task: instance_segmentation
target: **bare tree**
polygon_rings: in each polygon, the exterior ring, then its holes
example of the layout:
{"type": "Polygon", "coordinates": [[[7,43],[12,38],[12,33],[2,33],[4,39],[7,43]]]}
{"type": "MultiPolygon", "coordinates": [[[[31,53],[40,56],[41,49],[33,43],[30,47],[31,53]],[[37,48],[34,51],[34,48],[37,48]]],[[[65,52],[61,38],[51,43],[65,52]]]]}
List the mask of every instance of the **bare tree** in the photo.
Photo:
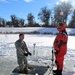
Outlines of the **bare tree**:
{"type": "Polygon", "coordinates": [[[12,26],[13,25],[15,24],[16,16],[15,15],[11,15],[12,26]]]}
{"type": "Polygon", "coordinates": [[[60,2],[54,9],[54,17],[56,22],[67,22],[67,18],[68,16],[71,12],[71,10],[72,6],[70,2],[69,1],[67,2],[60,2]],[[60,15],[61,10],[63,13],[63,15],[60,15]]]}
{"type": "Polygon", "coordinates": [[[50,9],[47,9],[47,7],[43,7],[42,9],[41,7],[41,10],[38,15],[39,19],[43,22],[45,26],[49,26],[49,22],[51,13],[50,9]]]}
{"type": "Polygon", "coordinates": [[[28,22],[28,26],[32,27],[33,25],[34,27],[34,15],[33,17],[32,13],[29,13],[27,17],[28,22]]]}
{"type": "Polygon", "coordinates": [[[20,20],[19,18],[19,26],[22,27],[24,26],[24,22],[25,20],[21,18],[20,20]]]}
{"type": "Polygon", "coordinates": [[[2,23],[2,18],[0,16],[0,27],[2,23]]]}
{"type": "Polygon", "coordinates": [[[71,20],[69,24],[69,27],[73,27],[71,28],[75,27],[75,8],[71,19],[71,20]]]}
{"type": "Polygon", "coordinates": [[[12,22],[11,21],[7,21],[6,24],[7,26],[11,27],[12,26],[12,22]]]}
{"type": "Polygon", "coordinates": [[[6,23],[6,20],[5,19],[0,17],[0,25],[1,27],[5,27],[6,23]]]}
{"type": "Polygon", "coordinates": [[[18,27],[19,22],[19,18],[16,17],[16,15],[11,15],[12,26],[17,27],[18,27]]]}

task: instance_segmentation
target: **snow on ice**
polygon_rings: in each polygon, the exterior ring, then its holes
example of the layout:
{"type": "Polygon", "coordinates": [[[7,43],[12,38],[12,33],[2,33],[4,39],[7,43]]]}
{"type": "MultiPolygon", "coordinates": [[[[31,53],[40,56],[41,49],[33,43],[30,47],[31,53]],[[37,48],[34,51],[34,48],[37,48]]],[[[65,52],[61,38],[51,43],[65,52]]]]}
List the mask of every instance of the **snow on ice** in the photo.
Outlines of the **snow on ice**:
{"type": "MultiPolygon", "coordinates": [[[[34,63],[38,65],[39,62],[39,65],[51,65],[51,52],[53,44],[53,42],[55,38],[56,35],[51,35],[37,34],[38,35],[34,34],[36,35],[32,34],[25,34],[25,38],[24,40],[26,41],[28,48],[31,52],[33,55],[28,57],[28,63],[30,63],[34,64],[34,63]],[[34,43],[36,44],[35,47],[35,49],[34,48],[34,43]],[[34,49],[35,51],[35,54],[33,54],[33,53],[34,49]]],[[[11,75],[11,71],[19,64],[17,64],[16,51],[14,44],[14,43],[18,38],[18,34],[0,34],[0,75],[11,75]]],[[[75,36],[69,36],[68,38],[68,42],[67,46],[68,44],[68,49],[67,53],[65,57],[64,68],[63,74],[66,75],[74,75],[75,69],[75,45],[74,47],[75,43],[75,36]]],[[[35,29],[37,28],[32,28],[31,30],[31,27],[29,31],[34,30],[32,29],[39,30],[39,32],[43,32],[43,30],[46,30],[48,33],[48,31],[52,31],[56,33],[57,31],[56,29],[52,30],[54,29],[50,30],[52,29],[49,30],[44,28],[45,29],[41,28],[41,29],[39,28],[35,29]]],[[[70,33],[75,34],[75,30],[73,29],[66,29],[68,30],[68,34],[70,33]]],[[[47,71],[46,75],[49,73],[47,71]]],[[[20,29],[21,31],[24,29],[20,29]]],[[[6,31],[8,30],[3,30],[6,31]]],[[[1,32],[1,28],[0,30],[1,32]]],[[[15,31],[17,31],[16,29],[15,31]]]]}

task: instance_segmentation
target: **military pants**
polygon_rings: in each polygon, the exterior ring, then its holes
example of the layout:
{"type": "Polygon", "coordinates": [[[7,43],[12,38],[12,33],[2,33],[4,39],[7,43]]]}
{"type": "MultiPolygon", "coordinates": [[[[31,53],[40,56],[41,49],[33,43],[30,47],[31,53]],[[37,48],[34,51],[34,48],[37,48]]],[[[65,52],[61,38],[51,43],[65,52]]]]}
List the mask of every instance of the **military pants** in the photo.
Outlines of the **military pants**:
{"type": "Polygon", "coordinates": [[[24,71],[22,70],[27,69],[27,60],[26,56],[20,56],[22,57],[17,57],[19,67],[20,71],[24,71]]]}

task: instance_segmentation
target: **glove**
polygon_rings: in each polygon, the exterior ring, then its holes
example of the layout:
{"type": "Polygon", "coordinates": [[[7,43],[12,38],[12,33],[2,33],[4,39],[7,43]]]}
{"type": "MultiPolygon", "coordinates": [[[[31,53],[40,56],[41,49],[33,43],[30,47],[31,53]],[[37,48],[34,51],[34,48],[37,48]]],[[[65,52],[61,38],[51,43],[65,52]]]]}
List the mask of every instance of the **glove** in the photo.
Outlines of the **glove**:
{"type": "Polygon", "coordinates": [[[28,54],[28,53],[24,53],[24,54],[27,58],[28,54]]]}
{"type": "Polygon", "coordinates": [[[32,54],[29,52],[28,54],[31,56],[32,54]]]}
{"type": "Polygon", "coordinates": [[[55,64],[58,64],[57,60],[55,60],[55,64]]]}
{"type": "Polygon", "coordinates": [[[58,54],[58,50],[53,50],[53,53],[58,54]]]}

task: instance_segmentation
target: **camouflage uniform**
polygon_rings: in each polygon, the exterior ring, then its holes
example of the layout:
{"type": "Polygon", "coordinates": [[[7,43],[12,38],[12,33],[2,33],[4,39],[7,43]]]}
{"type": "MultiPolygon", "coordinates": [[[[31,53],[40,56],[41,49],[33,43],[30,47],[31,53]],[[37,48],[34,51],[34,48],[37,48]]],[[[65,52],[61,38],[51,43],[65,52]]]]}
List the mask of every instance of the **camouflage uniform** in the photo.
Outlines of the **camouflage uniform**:
{"type": "Polygon", "coordinates": [[[24,53],[28,53],[29,52],[25,42],[20,40],[17,40],[15,43],[16,48],[17,50],[16,49],[17,55],[17,60],[20,70],[21,71],[22,71],[26,68],[27,70],[27,59],[25,55],[24,54],[24,53]]]}

